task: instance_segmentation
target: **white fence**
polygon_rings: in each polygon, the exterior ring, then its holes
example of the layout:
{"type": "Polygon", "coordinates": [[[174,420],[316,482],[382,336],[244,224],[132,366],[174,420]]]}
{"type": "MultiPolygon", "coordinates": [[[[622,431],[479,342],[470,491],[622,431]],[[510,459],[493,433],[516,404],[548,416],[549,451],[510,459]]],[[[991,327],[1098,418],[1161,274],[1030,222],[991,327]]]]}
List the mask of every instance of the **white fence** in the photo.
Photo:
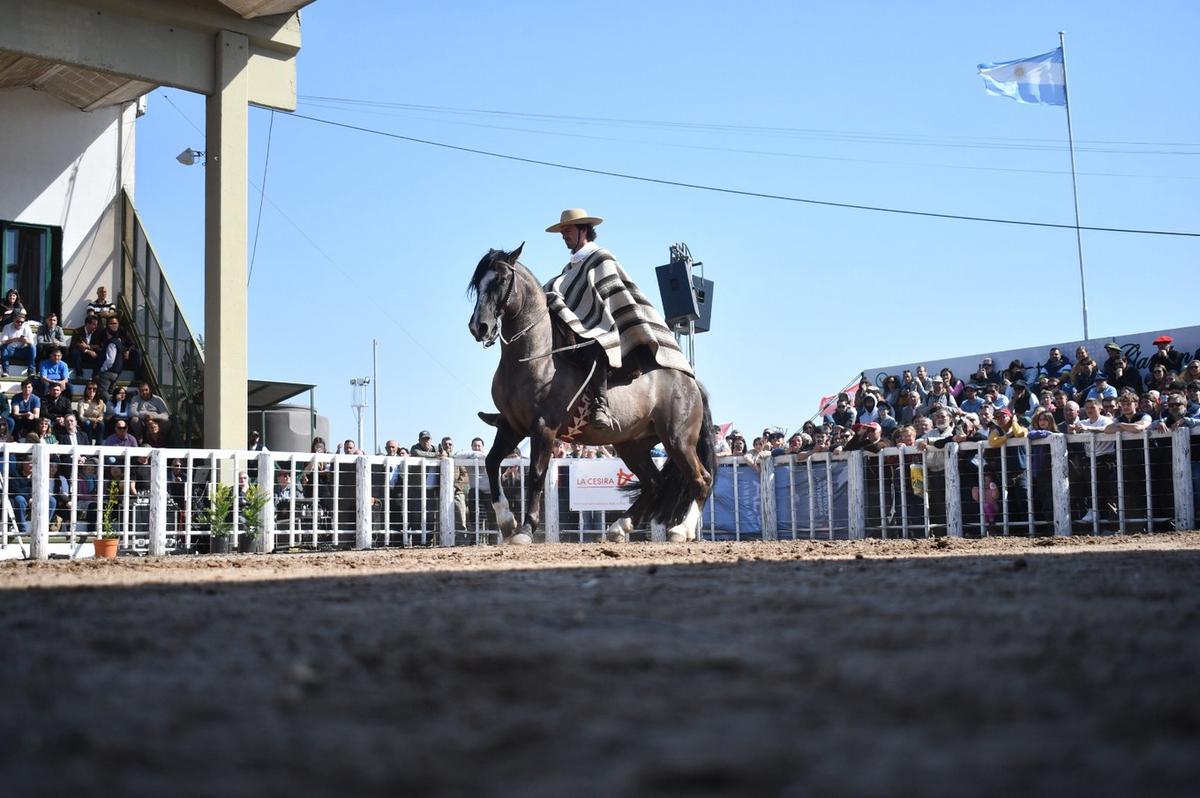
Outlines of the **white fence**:
{"type": "MultiPolygon", "coordinates": [[[[123,550],[156,555],[210,550],[214,543],[207,513],[218,485],[261,484],[270,497],[249,529],[240,507],[244,493],[235,489],[229,540],[231,547],[254,551],[495,543],[499,540],[482,459],[400,457],[14,444],[0,444],[0,549],[46,559],[53,545],[78,555],[103,526],[118,536],[123,550]]],[[[711,539],[843,538],[1010,534],[1091,534],[1194,528],[1197,464],[1189,430],[1168,433],[1053,436],[1040,440],[1019,439],[994,449],[986,443],[949,443],[942,449],[905,449],[775,458],[752,465],[739,458],[721,458],[714,495],[702,516],[702,536],[711,539]]],[[[572,512],[567,503],[567,460],[556,460],[548,471],[543,509],[544,538],[547,542],[599,540],[611,518],[600,512],[572,512]]],[[[502,482],[518,521],[524,521],[528,460],[510,459],[501,464],[502,482]]],[[[634,536],[661,541],[662,530],[642,527],[634,536]]]]}

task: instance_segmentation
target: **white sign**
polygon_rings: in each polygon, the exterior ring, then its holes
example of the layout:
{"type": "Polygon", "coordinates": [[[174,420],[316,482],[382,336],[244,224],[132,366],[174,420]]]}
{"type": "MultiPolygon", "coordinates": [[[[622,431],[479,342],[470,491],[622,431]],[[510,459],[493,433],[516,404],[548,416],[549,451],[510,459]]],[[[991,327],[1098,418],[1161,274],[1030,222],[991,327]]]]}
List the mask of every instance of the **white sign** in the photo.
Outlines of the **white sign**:
{"type": "Polygon", "coordinates": [[[630,472],[622,460],[615,458],[577,459],[569,461],[569,504],[571,509],[577,511],[614,510],[623,512],[631,506],[632,498],[628,492],[619,489],[629,484],[637,482],[637,478],[630,472]]]}

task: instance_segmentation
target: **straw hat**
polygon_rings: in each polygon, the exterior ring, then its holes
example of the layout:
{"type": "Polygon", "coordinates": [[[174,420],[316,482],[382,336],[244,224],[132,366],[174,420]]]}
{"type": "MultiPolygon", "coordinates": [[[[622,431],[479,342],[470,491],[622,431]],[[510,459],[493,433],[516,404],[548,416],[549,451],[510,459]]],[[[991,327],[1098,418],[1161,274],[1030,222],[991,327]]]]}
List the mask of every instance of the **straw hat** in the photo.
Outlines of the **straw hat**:
{"type": "Polygon", "coordinates": [[[585,209],[565,209],[561,213],[559,222],[545,229],[547,233],[556,233],[568,226],[577,225],[598,225],[602,223],[604,219],[597,217],[589,216],[585,209]]]}

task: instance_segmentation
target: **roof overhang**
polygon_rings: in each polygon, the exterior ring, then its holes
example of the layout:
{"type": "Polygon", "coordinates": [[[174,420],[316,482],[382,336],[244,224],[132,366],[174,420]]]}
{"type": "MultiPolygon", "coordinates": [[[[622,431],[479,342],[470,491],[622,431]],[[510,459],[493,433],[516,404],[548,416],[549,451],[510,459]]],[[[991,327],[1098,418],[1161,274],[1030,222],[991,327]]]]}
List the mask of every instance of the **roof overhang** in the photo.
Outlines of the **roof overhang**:
{"type": "Polygon", "coordinates": [[[316,385],[274,381],[247,380],[248,411],[260,411],[269,409],[316,387],[316,385]]]}
{"type": "Polygon", "coordinates": [[[295,59],[300,47],[299,9],[314,0],[8,0],[0,0],[0,88],[26,87],[44,91],[84,111],[129,102],[163,85],[209,95],[215,92],[214,37],[223,30],[246,35],[250,50],[249,102],[278,110],[295,110],[295,59]]]}

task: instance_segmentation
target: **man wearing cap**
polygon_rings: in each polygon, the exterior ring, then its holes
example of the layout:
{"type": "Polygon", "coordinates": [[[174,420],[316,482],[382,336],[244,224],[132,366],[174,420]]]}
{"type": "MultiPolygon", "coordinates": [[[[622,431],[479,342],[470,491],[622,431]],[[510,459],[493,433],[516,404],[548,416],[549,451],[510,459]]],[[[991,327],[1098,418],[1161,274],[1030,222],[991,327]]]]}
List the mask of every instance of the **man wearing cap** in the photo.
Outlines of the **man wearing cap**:
{"type": "Polygon", "coordinates": [[[927,394],[924,401],[924,405],[927,414],[933,412],[935,407],[940,406],[952,409],[957,409],[957,403],[953,395],[949,393],[942,377],[940,376],[935,376],[931,378],[931,389],[927,394]]]}
{"type": "Polygon", "coordinates": [[[36,344],[32,327],[27,323],[25,309],[18,309],[14,315],[11,323],[5,326],[0,334],[0,376],[7,376],[9,365],[13,358],[17,358],[22,362],[27,363],[27,374],[32,376],[35,371],[36,344]]]}
{"type": "Polygon", "coordinates": [[[1117,392],[1116,388],[1108,384],[1108,375],[1103,371],[1098,371],[1094,378],[1094,384],[1092,388],[1088,390],[1084,397],[1085,401],[1089,399],[1094,399],[1101,400],[1105,398],[1117,398],[1117,392]]]}
{"type": "Polygon", "coordinates": [[[1153,343],[1159,350],[1149,358],[1146,369],[1151,370],[1157,365],[1161,365],[1169,372],[1178,373],[1184,369],[1183,353],[1173,349],[1173,338],[1168,335],[1162,335],[1154,339],[1153,343]]]}
{"type": "Polygon", "coordinates": [[[1107,356],[1105,362],[1101,364],[1100,371],[1112,377],[1114,373],[1116,365],[1125,358],[1120,347],[1116,342],[1110,342],[1103,345],[1107,356]]]}
{"type": "MultiPolygon", "coordinates": [[[[1027,466],[1026,449],[1024,445],[1004,445],[1011,440],[1027,437],[1027,430],[1015,419],[1012,411],[1008,407],[996,410],[994,423],[988,437],[989,446],[993,448],[1004,447],[1003,455],[1007,461],[1007,497],[1009,509],[1008,519],[1011,524],[1023,523],[1027,517],[1028,503],[1026,470],[1027,466]]],[[[1022,530],[1012,529],[1013,534],[1025,534],[1022,530]]],[[[1001,473],[997,466],[995,475],[999,481],[1001,473]]]]}
{"type": "Polygon", "coordinates": [[[607,379],[609,368],[621,368],[629,357],[644,367],[660,366],[693,374],[692,370],[660,313],[629,277],[611,253],[595,245],[595,228],[604,220],[579,209],[562,210],[559,222],[546,228],[546,232],[559,233],[572,255],[561,274],[550,281],[545,287],[550,312],[558,316],[581,340],[594,342],[581,350],[591,370],[586,389],[590,396],[589,421],[592,428],[604,430],[614,428],[608,404],[607,379]],[[638,357],[647,350],[650,357],[638,357]]]}
{"type": "Polygon", "coordinates": [[[978,393],[980,386],[974,383],[968,383],[963,386],[963,389],[959,403],[959,409],[965,413],[977,413],[985,403],[983,399],[978,397],[978,393]]]}

